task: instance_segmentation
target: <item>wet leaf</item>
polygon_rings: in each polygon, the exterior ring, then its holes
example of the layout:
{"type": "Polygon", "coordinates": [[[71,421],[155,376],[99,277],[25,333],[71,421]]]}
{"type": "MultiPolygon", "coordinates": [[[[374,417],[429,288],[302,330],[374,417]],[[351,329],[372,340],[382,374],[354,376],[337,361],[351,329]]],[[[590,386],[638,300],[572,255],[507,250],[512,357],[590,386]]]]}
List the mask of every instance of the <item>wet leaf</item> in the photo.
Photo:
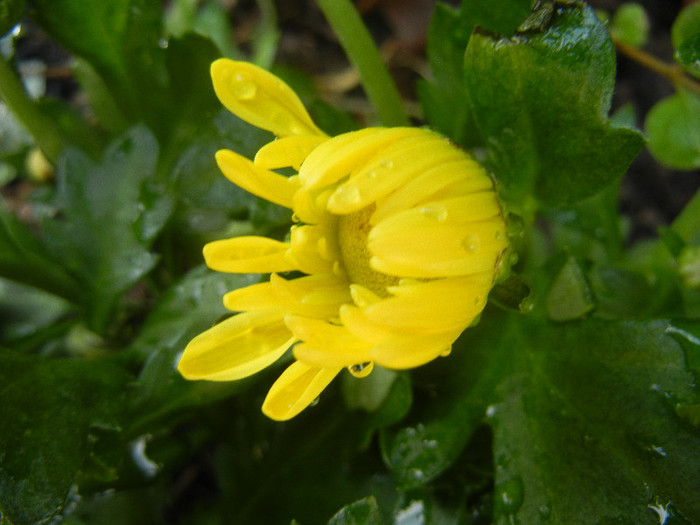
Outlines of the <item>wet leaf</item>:
{"type": "Polygon", "coordinates": [[[382,525],[384,522],[381,517],[376,499],[372,496],[355,502],[346,506],[342,509],[334,516],[329,520],[328,525],[382,525]]]}
{"type": "Polygon", "coordinates": [[[544,2],[513,38],[503,38],[479,31],[471,37],[465,56],[465,81],[474,118],[488,148],[489,158],[497,178],[503,185],[504,196],[515,209],[529,208],[532,196],[544,205],[558,205],[575,202],[599,191],[620,177],[643,146],[642,136],[632,129],[614,126],[608,119],[615,69],[615,53],[606,28],[590,9],[577,2],[567,2],[557,6],[544,2]]]}
{"type": "Polygon", "coordinates": [[[0,418],[3,422],[0,429],[0,515],[9,522],[19,525],[45,523],[62,509],[82,467],[99,438],[99,429],[119,430],[124,389],[131,377],[118,367],[102,361],[56,360],[22,357],[0,352],[0,418]]]}

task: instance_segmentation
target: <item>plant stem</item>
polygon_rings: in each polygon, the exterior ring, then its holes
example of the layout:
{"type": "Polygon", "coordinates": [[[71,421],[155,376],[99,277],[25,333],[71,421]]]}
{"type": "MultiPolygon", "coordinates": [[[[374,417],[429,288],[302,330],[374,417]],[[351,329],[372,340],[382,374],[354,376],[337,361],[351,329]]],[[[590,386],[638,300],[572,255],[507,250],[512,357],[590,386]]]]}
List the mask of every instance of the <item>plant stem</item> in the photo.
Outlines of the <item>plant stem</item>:
{"type": "Polygon", "coordinates": [[[0,57],[0,97],[18,120],[33,137],[36,143],[50,161],[55,163],[64,145],[64,141],[58,125],[46,114],[42,112],[26,93],[22,84],[11,66],[4,58],[0,57]]]}
{"type": "Polygon", "coordinates": [[[388,126],[404,126],[410,124],[404,110],[398,90],[385,65],[370,35],[359,14],[350,0],[316,0],[319,6],[335,32],[350,61],[358,71],[364,88],[369,99],[375,108],[383,125],[388,126]]]}
{"type": "Polygon", "coordinates": [[[671,228],[674,232],[680,236],[684,241],[689,242],[700,232],[700,189],[686,205],[681,212],[672,223],[671,228]]]}
{"type": "Polygon", "coordinates": [[[693,92],[700,96],[700,84],[684,73],[682,69],[675,64],[671,64],[664,62],[640,49],[625,44],[613,37],[613,42],[618,51],[622,54],[660,75],[665,77],[675,85],[681,86],[693,92]]]}

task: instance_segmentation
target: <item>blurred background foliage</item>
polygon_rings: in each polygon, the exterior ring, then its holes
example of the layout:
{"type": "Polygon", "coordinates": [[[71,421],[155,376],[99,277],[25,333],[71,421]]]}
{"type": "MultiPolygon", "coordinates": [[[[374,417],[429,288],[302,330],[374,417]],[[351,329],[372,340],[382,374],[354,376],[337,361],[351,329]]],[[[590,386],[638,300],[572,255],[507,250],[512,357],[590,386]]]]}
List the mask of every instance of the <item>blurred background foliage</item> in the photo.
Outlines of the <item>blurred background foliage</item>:
{"type": "Polygon", "coordinates": [[[228,183],[214,165],[214,151],[226,147],[249,157],[272,137],[238,120],[220,106],[210,85],[209,64],[220,56],[249,60],[280,75],[298,91],[320,127],[332,134],[378,123],[357,76],[318,7],[309,1],[158,0],[0,0],[0,12],[0,394],[0,523],[135,524],[468,524],[509,523],[700,524],[700,321],[700,197],[696,197],[700,154],[700,3],[663,0],[639,2],[554,0],[358,1],[356,5],[386,59],[413,122],[435,128],[476,155],[495,175],[509,213],[512,273],[496,290],[478,325],[462,334],[450,356],[410,372],[377,371],[365,379],[343,376],[313,407],[288,423],[269,422],[258,409],[277,369],[234,383],[186,382],[174,370],[187,341],[226,313],[221,303],[223,292],[257,282],[261,276],[217,274],[202,267],[201,247],[209,240],[250,233],[282,237],[290,220],[287,212],[228,183]]]}

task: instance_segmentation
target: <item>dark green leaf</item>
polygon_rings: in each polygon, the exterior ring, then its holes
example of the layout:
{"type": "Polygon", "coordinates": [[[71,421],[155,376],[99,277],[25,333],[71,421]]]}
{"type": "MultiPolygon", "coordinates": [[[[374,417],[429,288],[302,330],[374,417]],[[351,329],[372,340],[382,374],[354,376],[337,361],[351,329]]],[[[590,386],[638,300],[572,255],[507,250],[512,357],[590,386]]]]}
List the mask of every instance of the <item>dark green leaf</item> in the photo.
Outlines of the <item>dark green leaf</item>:
{"type": "Polygon", "coordinates": [[[123,410],[122,397],[126,385],[130,378],[122,369],[101,361],[47,360],[0,354],[0,376],[4,376],[0,385],[0,419],[4,422],[0,427],[0,513],[6,521],[19,525],[44,523],[61,510],[78,475],[100,433],[99,429],[119,429],[119,414],[123,410]]]}
{"type": "Polygon", "coordinates": [[[697,77],[700,77],[700,31],[684,41],[680,48],[678,48],[676,55],[676,59],[692,74],[697,77]]]}
{"type": "Polygon", "coordinates": [[[474,34],[470,40],[465,59],[465,79],[470,102],[477,125],[485,140],[496,177],[502,184],[505,197],[516,212],[530,207],[532,197],[546,205],[570,203],[594,194],[621,176],[644,145],[641,135],[630,128],[615,128],[607,118],[615,75],[615,54],[607,30],[590,9],[578,3],[554,6],[547,2],[540,5],[545,14],[535,11],[526,30],[511,38],[501,38],[482,32],[474,34]],[[546,25],[538,25],[542,19],[546,25]]]}
{"type": "Polygon", "coordinates": [[[58,296],[76,302],[80,296],[80,289],[78,283],[59,266],[54,261],[46,249],[33,234],[30,229],[9,212],[4,206],[0,206],[0,276],[47,291],[58,296]]]}
{"type": "Polygon", "coordinates": [[[520,318],[505,329],[506,335],[493,343],[512,347],[512,373],[498,386],[497,393],[502,399],[488,410],[494,431],[494,455],[496,463],[496,513],[499,520],[538,523],[547,517],[552,523],[616,523],[655,524],[660,522],[652,507],[661,506],[694,522],[700,518],[696,495],[700,489],[700,462],[694,452],[700,444],[700,435],[676,414],[675,403],[698,403],[697,388],[687,370],[682,349],[670,335],[668,323],[602,323],[591,320],[558,328],[545,325],[537,326],[520,318]]]}
{"type": "MultiPolygon", "coordinates": [[[[399,486],[408,488],[422,485],[439,475],[455,461],[483,418],[488,406],[494,402],[494,391],[502,378],[504,361],[510,351],[506,346],[492,345],[487,333],[469,330],[458,341],[450,355],[427,368],[426,373],[431,374],[428,385],[438,381],[439,387],[435,389],[427,402],[414,401],[414,409],[400,430],[383,430],[381,437],[382,453],[386,462],[392,470],[399,486]]],[[[426,379],[418,375],[413,384],[418,388],[426,379]]]]}
{"type": "Polygon", "coordinates": [[[652,154],[661,162],[673,168],[690,170],[700,167],[700,97],[684,91],[679,92],[657,103],[648,113],[645,122],[645,126],[649,139],[648,147],[652,154]]]}
{"type": "Polygon", "coordinates": [[[585,277],[583,270],[575,258],[570,257],[556,275],[553,280],[545,301],[545,308],[550,319],[554,321],[569,321],[582,317],[595,307],[590,287],[585,277]]]}
{"type": "Polygon", "coordinates": [[[460,10],[456,10],[446,4],[438,3],[433,14],[428,35],[427,54],[434,78],[429,82],[420,82],[418,86],[420,98],[427,121],[437,130],[463,145],[473,145],[478,142],[478,135],[475,131],[463,81],[463,56],[471,34],[475,26],[510,35],[527,15],[530,9],[530,0],[508,0],[500,2],[498,8],[494,9],[491,0],[477,0],[462,3],[460,10]]]}
{"type": "Polygon", "coordinates": [[[148,251],[148,243],[166,216],[162,204],[149,193],[144,196],[144,181],[153,175],[159,148],[152,135],[143,128],[136,128],[124,138],[111,146],[100,163],[93,162],[84,154],[76,150],[68,151],[59,167],[56,205],[61,215],[44,223],[45,236],[55,256],[83,284],[83,299],[90,328],[100,333],[106,329],[113,308],[118,298],[154,267],[156,256],[148,251]]]}
{"type": "Polygon", "coordinates": [[[346,506],[342,509],[334,516],[329,520],[328,525],[382,525],[384,522],[379,511],[376,499],[372,495],[366,498],[355,502],[346,506]]]}
{"type": "Polygon", "coordinates": [[[166,102],[161,93],[166,83],[162,49],[160,49],[162,4],[156,0],[115,0],[108,2],[100,0],[33,0],[37,22],[62,45],[90,63],[109,87],[129,121],[136,122],[145,120],[151,124],[158,118],[152,116],[163,114],[166,102]]]}

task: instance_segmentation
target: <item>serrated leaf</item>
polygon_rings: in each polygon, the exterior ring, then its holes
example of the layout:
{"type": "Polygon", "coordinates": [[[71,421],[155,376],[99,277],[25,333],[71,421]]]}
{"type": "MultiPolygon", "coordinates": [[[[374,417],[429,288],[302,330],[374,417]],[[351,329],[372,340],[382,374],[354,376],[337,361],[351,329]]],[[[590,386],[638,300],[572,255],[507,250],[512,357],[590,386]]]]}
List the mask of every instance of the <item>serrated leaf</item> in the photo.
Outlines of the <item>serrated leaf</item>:
{"type": "Polygon", "coordinates": [[[158,154],[158,146],[152,135],[144,128],[135,128],[124,138],[116,142],[109,148],[100,162],[95,162],[77,150],[69,150],[58,167],[56,204],[60,213],[59,217],[46,221],[43,226],[47,243],[53,253],[83,286],[83,300],[90,328],[101,334],[107,326],[113,307],[120,296],[152,269],[158,258],[147,249],[156,228],[151,221],[162,224],[165,215],[160,211],[149,218],[148,213],[155,203],[142,199],[144,182],[153,175],[158,154]]]}
{"type": "Polygon", "coordinates": [[[19,357],[8,354],[0,354],[0,368],[3,372],[0,390],[0,419],[4,422],[0,427],[0,515],[9,522],[19,525],[45,523],[60,511],[98,435],[92,431],[96,428],[119,429],[119,416],[123,408],[121,401],[125,386],[131,378],[123,369],[102,361],[52,360],[19,357]]]}
{"type": "Polygon", "coordinates": [[[694,94],[683,91],[679,92],[657,103],[649,112],[645,120],[645,127],[649,140],[648,146],[651,153],[661,162],[673,168],[689,170],[700,167],[700,97],[694,94]]]}
{"type": "Polygon", "coordinates": [[[484,138],[495,175],[502,184],[504,197],[516,211],[529,207],[532,198],[545,205],[558,205],[575,202],[599,191],[620,177],[643,146],[643,137],[633,129],[616,127],[607,118],[614,83],[615,53],[607,31],[591,9],[578,2],[556,4],[543,3],[525,24],[526,30],[509,39],[480,32],[471,37],[465,56],[465,80],[471,106],[477,126],[484,138]]]}
{"type": "Polygon", "coordinates": [[[382,519],[376,499],[372,496],[360,500],[346,506],[329,520],[328,525],[381,525],[385,522],[382,519]]]}

